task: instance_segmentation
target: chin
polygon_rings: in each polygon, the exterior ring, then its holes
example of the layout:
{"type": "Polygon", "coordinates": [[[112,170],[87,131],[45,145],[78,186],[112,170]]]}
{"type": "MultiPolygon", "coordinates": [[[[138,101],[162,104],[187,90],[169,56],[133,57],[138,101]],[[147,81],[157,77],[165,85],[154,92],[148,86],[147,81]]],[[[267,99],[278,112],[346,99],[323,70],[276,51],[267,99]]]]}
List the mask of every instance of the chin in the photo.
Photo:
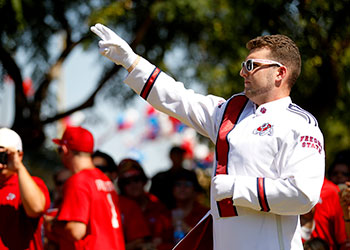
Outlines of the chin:
{"type": "Polygon", "coordinates": [[[249,98],[252,98],[254,96],[251,91],[245,89],[244,92],[245,96],[249,98]]]}

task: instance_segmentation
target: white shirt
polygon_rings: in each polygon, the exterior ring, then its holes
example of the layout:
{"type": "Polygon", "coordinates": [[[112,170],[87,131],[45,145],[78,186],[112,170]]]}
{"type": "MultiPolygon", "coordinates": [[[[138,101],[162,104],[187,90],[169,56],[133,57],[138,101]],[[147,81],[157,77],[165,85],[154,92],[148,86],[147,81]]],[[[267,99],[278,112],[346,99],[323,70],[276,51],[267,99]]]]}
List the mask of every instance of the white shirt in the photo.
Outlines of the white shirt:
{"type": "MultiPolygon", "coordinates": [[[[290,96],[281,99],[261,105],[257,108],[255,104],[249,100],[244,107],[235,126],[227,135],[227,141],[229,146],[227,162],[227,171],[234,179],[234,188],[232,199],[238,215],[233,217],[220,217],[216,202],[211,196],[211,212],[213,216],[214,250],[226,250],[231,249],[246,250],[303,249],[301,241],[299,215],[308,212],[318,201],[324,177],[325,164],[324,159],[323,136],[314,117],[291,102],[290,96]],[[258,178],[264,181],[264,185],[258,184],[258,178]],[[263,207],[264,202],[266,212],[261,211],[263,207]]],[[[142,58],[138,65],[128,76],[125,82],[157,109],[176,118],[216,143],[219,130],[228,101],[212,95],[204,96],[184,87],[183,83],[176,81],[142,58]]],[[[230,98],[236,98],[243,95],[239,94],[230,98]]],[[[217,162],[213,162],[215,170],[217,162]]]]}

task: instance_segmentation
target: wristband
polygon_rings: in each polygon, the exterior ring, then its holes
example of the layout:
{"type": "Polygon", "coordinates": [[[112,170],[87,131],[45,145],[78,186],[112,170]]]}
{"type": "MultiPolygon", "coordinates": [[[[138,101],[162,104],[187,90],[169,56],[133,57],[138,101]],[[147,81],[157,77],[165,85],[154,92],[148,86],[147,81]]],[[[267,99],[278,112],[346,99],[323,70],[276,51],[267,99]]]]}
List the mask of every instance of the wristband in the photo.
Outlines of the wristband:
{"type": "Polygon", "coordinates": [[[129,73],[134,69],[139,62],[141,57],[138,55],[137,56],[137,57],[134,61],[133,63],[127,70],[129,73]]]}

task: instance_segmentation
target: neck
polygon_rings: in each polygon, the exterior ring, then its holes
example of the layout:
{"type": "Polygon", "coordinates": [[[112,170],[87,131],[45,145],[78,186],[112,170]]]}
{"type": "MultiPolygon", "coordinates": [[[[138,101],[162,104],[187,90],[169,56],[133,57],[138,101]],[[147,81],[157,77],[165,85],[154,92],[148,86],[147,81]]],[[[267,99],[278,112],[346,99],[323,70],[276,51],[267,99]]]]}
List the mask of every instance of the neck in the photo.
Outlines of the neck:
{"type": "Polygon", "coordinates": [[[71,171],[75,174],[83,170],[88,169],[92,169],[96,167],[93,164],[91,157],[85,156],[81,156],[77,155],[73,157],[71,161],[70,166],[71,171]]]}
{"type": "Polygon", "coordinates": [[[275,101],[286,97],[290,95],[287,94],[285,95],[277,95],[265,97],[256,97],[250,98],[251,100],[252,101],[259,106],[263,104],[275,101]]]}

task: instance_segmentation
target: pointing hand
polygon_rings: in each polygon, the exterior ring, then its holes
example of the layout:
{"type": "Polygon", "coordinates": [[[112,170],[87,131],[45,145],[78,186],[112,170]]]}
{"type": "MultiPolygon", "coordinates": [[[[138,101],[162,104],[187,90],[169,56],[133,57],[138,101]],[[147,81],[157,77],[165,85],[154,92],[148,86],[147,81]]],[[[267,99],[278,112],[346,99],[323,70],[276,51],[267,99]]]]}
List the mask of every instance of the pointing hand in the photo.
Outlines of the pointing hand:
{"type": "Polygon", "coordinates": [[[89,29],[103,40],[99,40],[99,49],[100,53],[115,63],[122,66],[126,69],[129,69],[132,64],[134,63],[138,56],[139,55],[135,54],[127,42],[117,35],[117,34],[107,27],[103,25],[98,23],[89,29]]]}

